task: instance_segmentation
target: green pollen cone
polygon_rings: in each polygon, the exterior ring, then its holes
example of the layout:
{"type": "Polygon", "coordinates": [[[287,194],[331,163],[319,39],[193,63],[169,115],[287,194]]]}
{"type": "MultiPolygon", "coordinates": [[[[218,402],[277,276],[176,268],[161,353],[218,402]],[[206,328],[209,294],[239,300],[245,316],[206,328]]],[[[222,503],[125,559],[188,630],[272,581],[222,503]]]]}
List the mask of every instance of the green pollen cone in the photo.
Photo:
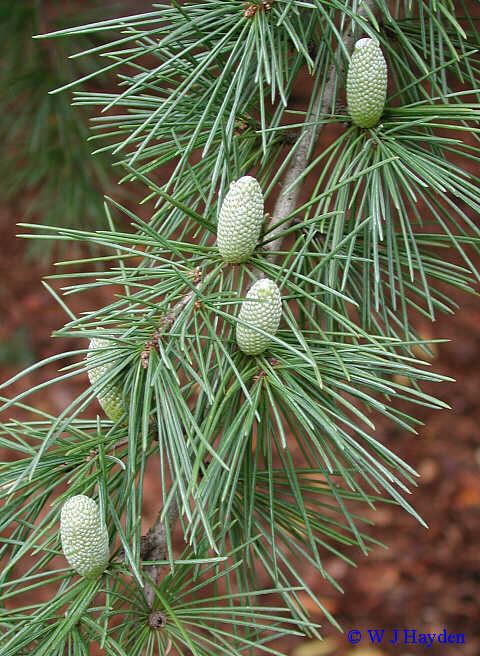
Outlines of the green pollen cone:
{"type": "Polygon", "coordinates": [[[97,504],[94,500],[84,495],[76,495],[67,500],[62,507],[60,525],[62,549],[65,556],[70,565],[83,577],[92,578],[99,576],[107,567],[109,560],[109,545],[108,532],[102,522],[97,504]]]}
{"type": "Polygon", "coordinates": [[[242,305],[239,315],[239,319],[251,325],[252,327],[237,323],[236,336],[239,348],[247,355],[256,355],[264,351],[271,342],[270,338],[256,331],[254,327],[259,328],[273,335],[277,332],[282,314],[281,296],[277,284],[268,278],[258,280],[250,289],[242,305]]]}
{"type": "Polygon", "coordinates": [[[354,124],[360,127],[367,128],[374,127],[379,121],[384,110],[387,91],[387,67],[385,59],[379,46],[373,39],[363,38],[356,42],[347,77],[347,96],[348,110],[354,124]]]}
{"type": "MultiPolygon", "coordinates": [[[[110,385],[101,389],[97,396],[99,402],[108,418],[115,422],[125,416],[126,410],[121,391],[118,385],[110,385]]],[[[88,375],[91,384],[94,386],[111,370],[113,364],[109,362],[101,365],[89,368],[88,375]]],[[[112,345],[112,342],[107,339],[92,338],[90,342],[87,360],[91,359],[97,349],[105,349],[112,345]]]]}
{"type": "Polygon", "coordinates": [[[258,242],[264,217],[264,202],[262,190],[257,180],[249,176],[245,176],[231,184],[228,192],[221,206],[218,222],[217,237],[218,248],[222,257],[226,262],[233,263],[243,262],[251,256],[258,242]]]}

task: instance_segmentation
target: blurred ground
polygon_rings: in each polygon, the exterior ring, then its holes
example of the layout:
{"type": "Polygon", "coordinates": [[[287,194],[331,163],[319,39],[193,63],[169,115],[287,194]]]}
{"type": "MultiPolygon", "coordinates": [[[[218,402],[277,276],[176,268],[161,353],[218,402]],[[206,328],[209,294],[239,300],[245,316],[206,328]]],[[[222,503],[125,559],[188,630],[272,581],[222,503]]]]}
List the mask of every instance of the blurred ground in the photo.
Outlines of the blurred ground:
{"type": "MultiPolygon", "coordinates": [[[[421,408],[416,413],[425,424],[416,438],[380,424],[379,433],[385,443],[421,473],[420,484],[411,501],[430,527],[422,529],[411,517],[396,509],[383,508],[375,514],[376,526],[371,529],[371,535],[388,545],[388,549],[377,548],[368,558],[358,557],[358,567],[355,571],[340,562],[327,561],[327,567],[344,587],[345,595],[335,594],[305,566],[304,577],[345,629],[416,629],[420,631],[465,633],[465,646],[406,647],[383,645],[374,649],[367,644],[350,647],[346,637],[325,624],[324,633],[328,639],[322,643],[283,643],[276,648],[296,656],[412,656],[416,654],[479,656],[480,652],[480,569],[479,548],[480,526],[480,366],[480,305],[477,298],[456,294],[461,308],[455,318],[440,316],[435,324],[418,326],[426,337],[451,339],[449,343],[439,345],[435,369],[458,380],[435,390],[453,409],[440,413],[421,408]]],[[[50,333],[65,322],[63,312],[42,287],[40,278],[55,271],[51,265],[25,260],[25,242],[15,238],[15,222],[22,220],[22,205],[20,201],[0,209],[0,317],[0,381],[5,379],[26,364],[78,344],[65,340],[51,340],[50,333]]],[[[35,402],[41,408],[54,412],[64,408],[82,388],[85,381],[76,380],[66,385],[49,388],[48,394],[36,395],[35,402]]],[[[29,376],[11,390],[9,395],[54,374],[55,367],[29,376]]],[[[145,518],[147,523],[155,517],[156,480],[146,478],[146,505],[152,508],[152,516],[145,518]]],[[[109,298],[108,291],[100,291],[92,302],[97,306],[109,298]]]]}

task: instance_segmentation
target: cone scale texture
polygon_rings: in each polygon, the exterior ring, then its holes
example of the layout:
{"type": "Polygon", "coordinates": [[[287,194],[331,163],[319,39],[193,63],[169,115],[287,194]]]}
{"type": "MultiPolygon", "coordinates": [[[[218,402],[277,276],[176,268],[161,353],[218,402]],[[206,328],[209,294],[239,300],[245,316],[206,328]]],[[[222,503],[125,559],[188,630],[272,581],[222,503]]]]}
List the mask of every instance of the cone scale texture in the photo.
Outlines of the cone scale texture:
{"type": "Polygon", "coordinates": [[[241,263],[248,259],[254,251],[259,238],[264,217],[264,203],[262,190],[257,180],[249,176],[245,176],[231,184],[228,192],[222,204],[219,214],[217,236],[217,244],[222,258],[228,263],[241,263]]]}
{"type": "Polygon", "coordinates": [[[270,338],[254,330],[253,326],[275,335],[278,329],[282,313],[281,298],[280,292],[275,282],[269,279],[261,279],[250,288],[242,305],[239,315],[239,319],[251,325],[252,328],[237,322],[236,334],[238,346],[246,355],[257,355],[264,351],[271,342],[270,338]]]}
{"type": "Polygon", "coordinates": [[[355,45],[348,72],[347,81],[347,96],[348,110],[354,124],[364,128],[371,128],[378,124],[384,110],[387,91],[387,67],[385,59],[379,45],[371,38],[361,38],[355,45]]]}
{"type": "MultiPolygon", "coordinates": [[[[125,406],[120,388],[115,385],[110,385],[102,388],[97,397],[100,404],[111,421],[115,422],[125,416],[125,406]]],[[[91,385],[95,386],[97,382],[101,380],[112,367],[111,362],[93,367],[88,370],[88,375],[91,385]]],[[[112,345],[112,343],[106,339],[93,338],[90,342],[89,349],[87,356],[87,361],[97,349],[102,349],[112,345]]]]}
{"type": "Polygon", "coordinates": [[[65,556],[70,565],[83,577],[94,578],[98,576],[106,569],[109,559],[109,545],[108,532],[102,523],[97,503],[92,499],[84,495],[76,495],[67,500],[62,507],[60,525],[62,549],[65,556]]]}

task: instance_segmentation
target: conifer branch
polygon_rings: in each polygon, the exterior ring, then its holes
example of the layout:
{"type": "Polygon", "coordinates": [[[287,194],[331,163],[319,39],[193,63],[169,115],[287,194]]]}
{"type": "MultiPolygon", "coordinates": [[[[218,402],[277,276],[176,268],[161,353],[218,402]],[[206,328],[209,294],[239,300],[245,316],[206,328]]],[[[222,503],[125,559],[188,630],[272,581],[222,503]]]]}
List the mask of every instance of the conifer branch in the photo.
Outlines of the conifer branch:
{"type": "MultiPolygon", "coordinates": [[[[280,194],[277,199],[269,226],[276,225],[269,233],[270,240],[265,246],[266,250],[273,252],[281,249],[283,239],[280,235],[291,225],[292,221],[285,223],[284,220],[294,211],[297,206],[302,188],[302,184],[298,180],[307,167],[315,143],[326,124],[318,125],[314,123],[307,125],[294,154],[290,165],[281,184],[284,190],[280,194]]],[[[314,121],[320,115],[327,114],[331,109],[337,87],[338,61],[333,61],[324,86],[319,88],[310,112],[310,118],[314,121]]],[[[358,16],[363,18],[370,14],[378,14],[379,10],[374,0],[365,0],[358,11],[358,16]]],[[[353,28],[357,23],[352,23],[343,35],[343,42],[347,51],[351,51],[356,35],[353,28]]],[[[310,123],[307,118],[306,123],[310,123]]]]}
{"type": "MultiPolygon", "coordinates": [[[[59,31],[56,36],[75,35],[90,44],[82,57],[101,56],[101,74],[120,73],[120,88],[111,93],[87,91],[77,95],[78,104],[105,108],[97,123],[106,146],[128,170],[127,180],[140,179],[156,204],[151,220],[109,198],[130,227],[123,231],[107,210],[108,231],[22,224],[40,233],[36,238],[101,247],[101,254],[60,263],[63,296],[88,293],[88,304],[99,286],[112,289],[112,302],[81,314],[47,285],[69,320],[55,335],[80,340],[77,349],[46,357],[0,385],[2,389],[47,367],[48,378],[0,400],[3,411],[15,407],[15,418],[0,422],[0,441],[10,455],[0,466],[1,521],[8,529],[8,540],[0,541],[2,594],[12,608],[0,610],[2,655],[86,652],[99,643],[107,656],[128,652],[149,656],[216,651],[241,656],[247,651],[273,653],[267,643],[300,635],[320,639],[319,627],[301,601],[305,594],[334,627],[340,628],[304,575],[306,565],[338,590],[334,576],[324,569],[326,556],[354,565],[355,553],[369,554],[379,543],[365,531],[362,509],[392,502],[425,524],[405,498],[416,482],[416,471],[385,444],[374,417],[391,422],[397,431],[416,433],[420,422],[408,406],[440,410],[449,407],[422,387],[448,380],[429,367],[428,340],[416,336],[415,325],[442,312],[454,313],[458,305],[446,286],[469,292],[479,275],[472,257],[480,252],[480,231],[471,218],[480,212],[478,180],[471,173],[480,156],[473,146],[478,124],[479,104],[464,101],[478,85],[476,23],[450,12],[450,0],[422,0],[418,3],[382,3],[377,0],[246,3],[209,1],[161,4],[154,11],[59,31]],[[215,207],[230,181],[251,170],[276,191],[273,219],[264,219],[263,198],[244,202],[259,225],[271,224],[263,248],[249,261],[259,239],[230,261],[213,244],[215,207]],[[347,92],[348,115],[339,104],[349,52],[364,34],[375,40],[386,59],[391,90],[378,123],[371,127],[356,122],[347,92]],[[70,544],[57,535],[59,503],[92,494],[104,521],[83,542],[70,544]],[[58,415],[25,404],[24,398],[75,378],[82,376],[79,392],[58,415]],[[248,317],[245,289],[254,290],[251,262],[275,284],[281,271],[282,298],[248,317]],[[145,500],[144,479],[150,458],[159,458],[160,510],[142,536],[138,512],[145,500]],[[306,65],[315,67],[313,90],[294,124],[290,92],[306,65]],[[89,404],[108,395],[121,405],[121,419],[82,416],[89,404]],[[86,363],[84,339],[106,339],[105,345],[86,363]],[[44,586],[56,594],[32,607],[29,592],[44,586]],[[169,181],[158,187],[149,175],[174,165],[169,181]],[[89,567],[75,570],[68,557],[72,544],[89,567]],[[246,329],[251,326],[256,339],[271,338],[264,354],[246,329]],[[85,374],[99,369],[97,381],[84,390],[85,374]],[[172,535],[181,532],[186,546],[178,552],[172,535]],[[56,567],[61,548],[66,559],[65,568],[56,567]],[[51,366],[68,360],[52,378],[51,366]],[[283,271],[272,259],[282,252],[283,271]],[[285,238],[300,230],[293,246],[285,238]],[[98,555],[103,572],[94,578],[98,555]],[[310,46],[321,33],[316,53],[310,46]]],[[[376,67],[366,66],[366,82],[355,81],[351,58],[348,77],[361,100],[368,97],[376,67]]],[[[88,65],[83,82],[100,74],[88,65]]]]}
{"type": "MultiPolygon", "coordinates": [[[[301,184],[294,183],[307,167],[313,146],[324,126],[311,125],[306,128],[283,182],[285,193],[281,193],[276,204],[272,219],[280,222],[290,214],[296,207],[301,190],[301,184]]],[[[162,560],[166,558],[167,548],[167,524],[171,526],[178,517],[178,507],[175,502],[168,514],[167,522],[162,519],[162,510],[158,515],[156,520],[142,540],[142,558],[153,560],[162,560]]],[[[333,63],[329,72],[323,95],[320,89],[312,107],[311,116],[328,113],[335,95],[337,71],[337,64],[333,63]]],[[[195,290],[191,290],[178,301],[163,319],[160,333],[171,327],[175,320],[190,302],[195,294],[195,290]]],[[[351,25],[349,29],[344,35],[343,41],[347,50],[351,49],[355,36],[351,25]]],[[[145,587],[145,598],[150,608],[153,604],[155,593],[153,586],[148,583],[145,587]]],[[[358,13],[362,16],[373,11],[374,0],[366,0],[358,13]]],[[[275,251],[281,247],[283,236],[269,242],[267,250],[275,251]]],[[[156,582],[160,569],[159,565],[153,565],[148,568],[151,579],[156,582]]],[[[289,226],[279,225],[277,230],[272,230],[271,235],[282,231],[289,226]]],[[[201,279],[196,278],[196,289],[201,285],[201,279]]]]}

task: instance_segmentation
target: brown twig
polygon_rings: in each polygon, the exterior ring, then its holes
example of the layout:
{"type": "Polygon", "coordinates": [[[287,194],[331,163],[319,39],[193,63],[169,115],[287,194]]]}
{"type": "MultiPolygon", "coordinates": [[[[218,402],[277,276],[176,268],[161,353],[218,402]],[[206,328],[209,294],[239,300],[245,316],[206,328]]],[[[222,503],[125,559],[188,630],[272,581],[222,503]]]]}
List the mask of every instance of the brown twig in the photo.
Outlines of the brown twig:
{"type": "Polygon", "coordinates": [[[178,317],[194,298],[202,283],[202,271],[197,267],[191,274],[194,284],[194,288],[184,295],[161,319],[159,327],[155,330],[151,338],[146,342],[141,355],[141,363],[145,370],[148,366],[151,350],[158,350],[158,340],[171,328],[178,317]]]}
{"type": "MultiPolygon", "coordinates": [[[[176,501],[173,500],[164,521],[162,518],[162,511],[160,511],[155,522],[149,530],[146,535],[142,537],[141,552],[142,559],[156,561],[161,560],[165,560],[167,556],[167,536],[168,532],[179,516],[179,510],[176,501]]],[[[145,585],[144,593],[147,603],[151,609],[155,596],[155,591],[153,586],[148,581],[145,585]]],[[[145,568],[153,582],[156,583],[162,565],[148,565],[145,568]]]]}
{"type": "MultiPolygon", "coordinates": [[[[165,560],[167,556],[167,532],[179,516],[179,510],[177,504],[174,500],[167,514],[166,523],[162,519],[162,509],[159,513],[155,522],[141,541],[141,559],[154,561],[165,560]]],[[[179,300],[162,318],[159,326],[155,331],[151,339],[147,342],[141,355],[142,367],[147,368],[151,351],[158,348],[158,341],[173,325],[182,312],[191,302],[202,285],[203,279],[201,270],[197,267],[191,274],[194,287],[179,300]]],[[[148,607],[152,607],[155,596],[154,586],[146,582],[144,592],[148,607]]],[[[155,585],[156,584],[161,565],[150,565],[145,568],[155,585]]]]}
{"type": "MultiPolygon", "coordinates": [[[[318,126],[314,122],[320,114],[327,114],[331,109],[335,97],[338,63],[333,63],[329,71],[325,85],[320,89],[312,105],[307,122],[313,122],[305,127],[302,137],[293,155],[288,169],[282,182],[282,186],[285,191],[281,192],[277,199],[269,227],[276,226],[267,234],[270,240],[265,246],[266,250],[271,252],[280,250],[283,242],[282,232],[291,225],[292,221],[283,221],[296,209],[303,184],[296,182],[308,166],[313,146],[324,128],[325,124],[318,126]]],[[[357,13],[358,16],[365,17],[369,12],[374,14],[379,11],[375,6],[375,0],[364,0],[357,13]]],[[[343,42],[347,50],[351,50],[356,36],[352,29],[352,23],[343,35],[343,42]]]]}

